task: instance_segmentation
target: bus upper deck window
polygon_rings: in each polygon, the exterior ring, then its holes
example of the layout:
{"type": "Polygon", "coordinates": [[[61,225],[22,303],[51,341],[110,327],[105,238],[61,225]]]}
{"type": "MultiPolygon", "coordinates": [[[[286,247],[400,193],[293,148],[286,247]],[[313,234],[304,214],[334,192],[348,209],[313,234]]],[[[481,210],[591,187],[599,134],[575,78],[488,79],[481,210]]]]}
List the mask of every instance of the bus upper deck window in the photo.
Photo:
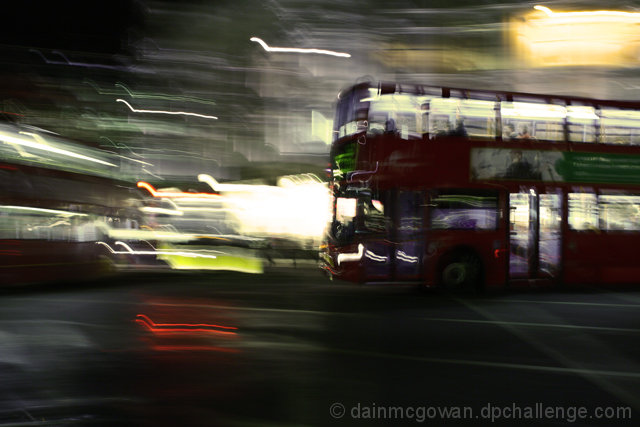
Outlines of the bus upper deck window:
{"type": "Polygon", "coordinates": [[[636,145],[640,145],[640,112],[631,110],[608,108],[601,109],[600,126],[600,141],[604,143],[613,144],[636,145]]]}
{"type": "Polygon", "coordinates": [[[537,140],[554,141],[564,141],[565,137],[564,132],[564,123],[567,116],[565,106],[542,103],[502,101],[501,106],[502,128],[516,131],[509,135],[509,139],[537,140]]]}
{"type": "Polygon", "coordinates": [[[430,102],[429,108],[430,124],[430,133],[436,136],[440,135],[465,136],[484,138],[493,138],[495,130],[495,119],[494,102],[490,101],[466,99],[448,98],[433,98],[430,102]]]}
{"type": "Polygon", "coordinates": [[[596,140],[596,126],[599,126],[599,118],[594,107],[588,106],[567,106],[567,115],[568,137],[569,141],[574,142],[594,143],[596,140]]]}

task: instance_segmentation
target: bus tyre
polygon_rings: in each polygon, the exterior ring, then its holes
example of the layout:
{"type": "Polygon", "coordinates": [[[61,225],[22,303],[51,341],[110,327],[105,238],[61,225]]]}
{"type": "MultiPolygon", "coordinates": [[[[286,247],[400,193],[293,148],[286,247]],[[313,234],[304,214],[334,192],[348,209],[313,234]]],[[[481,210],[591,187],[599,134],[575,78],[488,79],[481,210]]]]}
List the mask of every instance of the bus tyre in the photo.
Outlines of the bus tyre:
{"type": "Polygon", "coordinates": [[[480,259],[475,255],[470,253],[457,255],[452,257],[442,265],[440,278],[442,287],[447,290],[477,291],[481,289],[481,272],[482,268],[480,259]]]}

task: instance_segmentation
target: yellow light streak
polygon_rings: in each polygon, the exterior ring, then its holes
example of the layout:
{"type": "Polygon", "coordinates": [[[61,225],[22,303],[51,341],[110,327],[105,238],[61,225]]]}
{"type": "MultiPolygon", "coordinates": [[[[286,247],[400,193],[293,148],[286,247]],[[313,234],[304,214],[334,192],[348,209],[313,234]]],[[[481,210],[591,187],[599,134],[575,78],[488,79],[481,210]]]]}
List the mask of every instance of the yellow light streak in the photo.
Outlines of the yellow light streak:
{"type": "Polygon", "coordinates": [[[636,22],[640,21],[640,13],[636,12],[615,11],[609,10],[587,11],[559,12],[554,12],[546,6],[536,5],[533,8],[544,13],[551,18],[612,18],[610,17],[619,18],[623,18],[632,22],[636,22]]]}
{"type": "Polygon", "coordinates": [[[640,43],[640,37],[636,28],[640,21],[640,13],[636,12],[609,10],[591,10],[556,12],[545,6],[537,5],[520,19],[514,19],[509,27],[514,41],[514,45],[522,59],[532,66],[602,65],[611,66],[635,66],[638,62],[637,50],[640,43]]]}

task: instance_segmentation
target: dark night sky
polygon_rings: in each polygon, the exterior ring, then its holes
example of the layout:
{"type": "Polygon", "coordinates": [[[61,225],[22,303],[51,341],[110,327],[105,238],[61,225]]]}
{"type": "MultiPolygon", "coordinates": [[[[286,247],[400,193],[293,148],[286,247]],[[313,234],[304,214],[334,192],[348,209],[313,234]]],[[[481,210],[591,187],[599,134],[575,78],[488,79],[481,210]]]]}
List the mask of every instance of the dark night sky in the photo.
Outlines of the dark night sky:
{"type": "Polygon", "coordinates": [[[132,0],[123,0],[72,2],[21,0],[3,3],[3,27],[0,33],[0,44],[70,51],[78,51],[108,54],[125,53],[127,48],[127,39],[130,35],[130,30],[142,21],[142,7],[132,0]]]}

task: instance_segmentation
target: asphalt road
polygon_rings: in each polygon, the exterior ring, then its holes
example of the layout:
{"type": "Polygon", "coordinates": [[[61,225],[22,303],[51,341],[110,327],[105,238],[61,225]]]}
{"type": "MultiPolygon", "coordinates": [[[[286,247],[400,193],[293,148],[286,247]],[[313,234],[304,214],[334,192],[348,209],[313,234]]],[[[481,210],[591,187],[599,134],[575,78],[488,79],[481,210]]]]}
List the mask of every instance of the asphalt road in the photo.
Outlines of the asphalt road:
{"type": "Polygon", "coordinates": [[[127,274],[100,281],[5,289],[0,294],[0,425],[286,426],[291,425],[446,425],[455,424],[636,425],[640,417],[640,290],[514,291],[472,296],[387,286],[365,287],[327,280],[313,267],[272,269],[262,276],[222,272],[205,274],[149,273],[127,274]]]}

